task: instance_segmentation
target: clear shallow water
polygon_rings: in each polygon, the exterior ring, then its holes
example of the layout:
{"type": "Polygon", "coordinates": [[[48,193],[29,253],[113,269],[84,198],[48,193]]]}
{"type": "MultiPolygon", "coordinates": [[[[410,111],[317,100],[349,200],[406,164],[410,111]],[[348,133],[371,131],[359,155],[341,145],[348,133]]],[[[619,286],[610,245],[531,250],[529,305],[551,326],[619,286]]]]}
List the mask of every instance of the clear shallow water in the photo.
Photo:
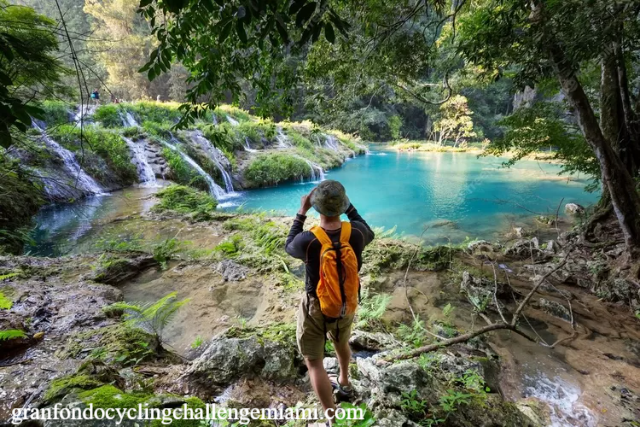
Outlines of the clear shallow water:
{"type": "MultiPolygon", "coordinates": [[[[398,234],[420,236],[425,227],[430,227],[423,235],[429,243],[438,243],[450,239],[455,242],[470,238],[493,238],[506,231],[512,222],[519,223],[537,213],[554,215],[560,200],[564,198],[563,204],[573,202],[588,205],[597,201],[600,195],[584,192],[585,182],[571,181],[557,175],[560,170],[560,166],[532,161],[524,161],[510,169],[500,167],[504,159],[487,157],[478,159],[476,155],[463,153],[398,153],[391,151],[374,151],[370,154],[349,161],[340,168],[327,172],[326,178],[342,182],[352,202],[371,225],[389,229],[395,226],[398,234]]],[[[233,202],[248,210],[254,209],[271,210],[292,216],[298,209],[301,196],[309,192],[316,183],[291,183],[272,188],[247,191],[233,202]]],[[[227,205],[223,209],[232,210],[236,207],[227,205]]]]}

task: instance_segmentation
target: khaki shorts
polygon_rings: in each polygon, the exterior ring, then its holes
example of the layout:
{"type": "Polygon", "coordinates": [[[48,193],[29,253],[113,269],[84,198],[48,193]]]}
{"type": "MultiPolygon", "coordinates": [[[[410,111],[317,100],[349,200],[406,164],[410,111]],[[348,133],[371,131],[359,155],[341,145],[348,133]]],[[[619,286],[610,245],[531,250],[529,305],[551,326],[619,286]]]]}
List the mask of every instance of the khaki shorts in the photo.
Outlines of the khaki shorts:
{"type": "Polygon", "coordinates": [[[327,336],[334,344],[343,344],[347,342],[350,337],[354,314],[346,316],[333,322],[326,322],[324,316],[321,311],[318,298],[305,294],[300,303],[297,315],[297,331],[296,336],[299,349],[304,358],[312,360],[324,358],[325,342],[327,336]]]}

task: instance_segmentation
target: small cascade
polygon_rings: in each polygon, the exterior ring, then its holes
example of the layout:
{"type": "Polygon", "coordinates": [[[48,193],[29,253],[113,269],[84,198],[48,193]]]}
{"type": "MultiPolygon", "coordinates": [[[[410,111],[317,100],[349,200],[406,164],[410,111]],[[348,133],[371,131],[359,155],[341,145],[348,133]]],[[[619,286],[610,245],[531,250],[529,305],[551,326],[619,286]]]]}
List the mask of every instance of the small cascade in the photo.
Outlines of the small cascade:
{"type": "Polygon", "coordinates": [[[277,145],[278,148],[287,148],[291,147],[291,144],[288,137],[287,136],[283,131],[281,127],[277,127],[276,137],[277,145]]]}
{"type": "Polygon", "coordinates": [[[160,141],[167,147],[176,152],[188,163],[205,179],[209,187],[210,194],[216,197],[217,199],[225,197],[225,190],[216,183],[210,175],[203,170],[201,166],[185,153],[183,152],[174,144],[178,142],[175,138],[172,137],[172,143],[165,141],[160,141]]]}
{"type": "Polygon", "coordinates": [[[121,121],[122,119],[123,126],[134,127],[139,127],[139,123],[137,121],[131,113],[127,111],[125,114],[120,113],[121,121]]]}
{"type": "Polygon", "coordinates": [[[245,145],[244,147],[245,151],[253,153],[253,152],[257,152],[257,150],[251,148],[250,143],[250,142],[249,138],[245,136],[245,145]]]}
{"type": "Polygon", "coordinates": [[[82,122],[86,122],[89,118],[93,116],[98,106],[86,104],[78,106],[77,111],[74,116],[73,119],[76,124],[80,124],[82,120],[82,122]]]}
{"type": "MultiPolygon", "coordinates": [[[[300,157],[299,158],[306,162],[309,166],[311,171],[310,178],[311,182],[317,182],[322,181],[325,179],[325,175],[324,171],[322,167],[304,158],[300,157]]],[[[304,181],[304,178],[301,180],[304,181]]]]}
{"type": "Polygon", "coordinates": [[[325,134],[325,144],[324,142],[325,147],[333,151],[338,152],[340,144],[337,138],[332,135],[325,134]]]}
{"type": "Polygon", "coordinates": [[[151,187],[157,185],[156,177],[154,172],[148,161],[145,151],[145,142],[135,142],[130,139],[123,136],[123,138],[129,147],[132,155],[132,161],[137,169],[139,181],[145,185],[151,187]]]}
{"type": "Polygon", "coordinates": [[[235,119],[229,115],[226,115],[226,118],[229,123],[231,123],[232,126],[238,126],[239,124],[239,122],[235,119]]]}
{"type": "Polygon", "coordinates": [[[225,191],[228,193],[227,196],[231,195],[234,191],[231,177],[224,164],[223,161],[227,163],[228,167],[228,160],[222,152],[218,149],[199,131],[193,131],[190,135],[193,140],[206,152],[207,152],[222,175],[225,186],[225,191]]]}
{"type": "Polygon", "coordinates": [[[219,124],[218,121],[216,114],[213,111],[212,113],[212,122],[214,126],[217,126],[219,124]]]}
{"type": "MultiPolygon", "coordinates": [[[[44,129],[40,127],[34,122],[33,126],[39,131],[41,132],[42,139],[49,148],[56,152],[57,155],[63,160],[64,168],[74,181],[73,186],[81,190],[85,193],[94,194],[99,194],[103,193],[102,187],[89,175],[82,169],[75,156],[72,152],[63,147],[47,135],[44,129]]],[[[50,194],[49,190],[46,191],[50,194]]]]}

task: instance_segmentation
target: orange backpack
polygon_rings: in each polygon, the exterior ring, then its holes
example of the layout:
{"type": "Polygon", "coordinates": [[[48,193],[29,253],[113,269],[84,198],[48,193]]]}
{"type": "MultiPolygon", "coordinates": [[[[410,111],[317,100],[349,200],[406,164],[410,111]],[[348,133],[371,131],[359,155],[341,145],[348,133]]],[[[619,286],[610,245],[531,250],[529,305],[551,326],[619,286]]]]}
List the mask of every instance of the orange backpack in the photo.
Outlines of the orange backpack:
{"type": "Polygon", "coordinates": [[[357,257],[349,242],[351,234],[351,223],[342,221],[342,225],[339,242],[334,243],[321,227],[315,226],[310,230],[322,245],[320,264],[320,278],[316,291],[322,313],[328,318],[335,319],[342,318],[346,315],[355,313],[358,304],[360,287],[357,257]]]}

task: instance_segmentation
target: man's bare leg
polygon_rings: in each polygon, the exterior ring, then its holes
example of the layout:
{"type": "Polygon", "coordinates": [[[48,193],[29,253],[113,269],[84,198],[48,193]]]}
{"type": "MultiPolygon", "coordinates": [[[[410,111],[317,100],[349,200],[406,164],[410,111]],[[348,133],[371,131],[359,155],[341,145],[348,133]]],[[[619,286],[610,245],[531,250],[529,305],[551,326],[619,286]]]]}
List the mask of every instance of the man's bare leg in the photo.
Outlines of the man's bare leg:
{"type": "MultiPolygon", "coordinates": [[[[322,405],[325,411],[330,408],[335,412],[336,407],[334,403],[333,396],[332,386],[323,364],[323,358],[313,360],[305,359],[309,374],[312,386],[322,405]]],[[[329,419],[329,425],[331,425],[332,419],[329,419]]]]}
{"type": "Polygon", "coordinates": [[[349,386],[349,365],[351,358],[351,350],[349,345],[348,340],[344,340],[341,344],[334,342],[334,346],[339,364],[340,369],[339,380],[339,384],[342,386],[349,386]]]}

